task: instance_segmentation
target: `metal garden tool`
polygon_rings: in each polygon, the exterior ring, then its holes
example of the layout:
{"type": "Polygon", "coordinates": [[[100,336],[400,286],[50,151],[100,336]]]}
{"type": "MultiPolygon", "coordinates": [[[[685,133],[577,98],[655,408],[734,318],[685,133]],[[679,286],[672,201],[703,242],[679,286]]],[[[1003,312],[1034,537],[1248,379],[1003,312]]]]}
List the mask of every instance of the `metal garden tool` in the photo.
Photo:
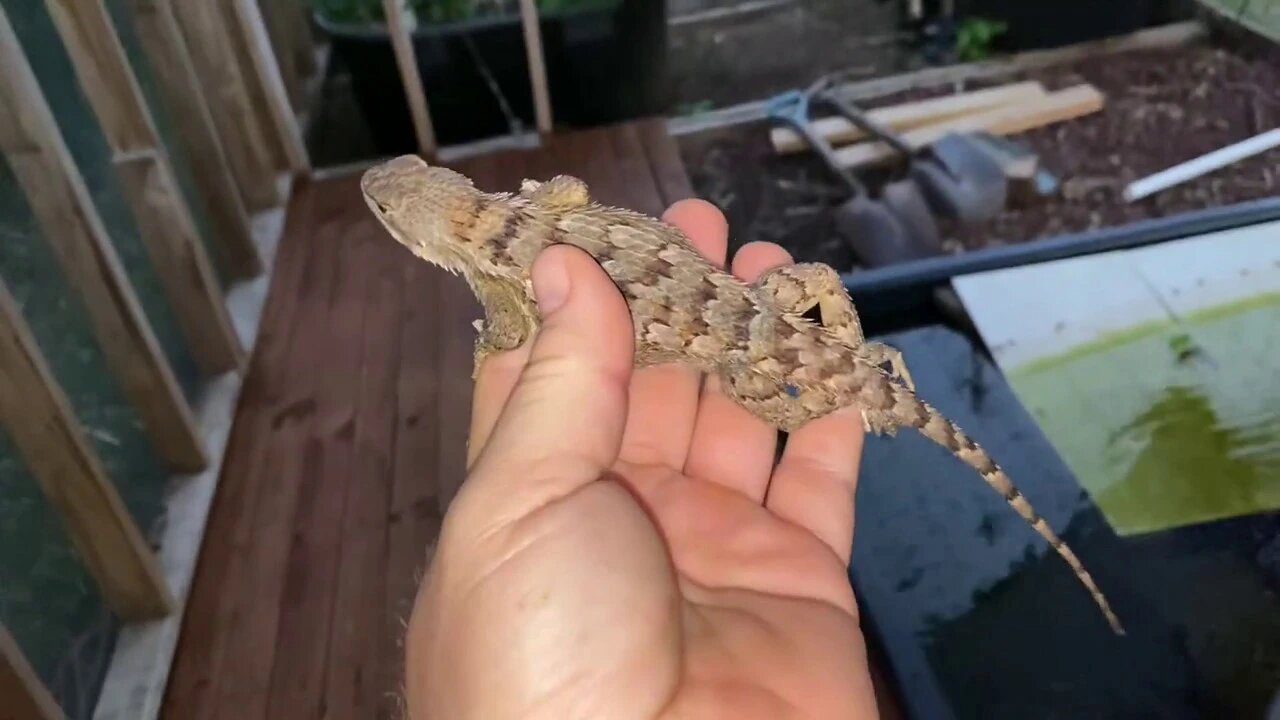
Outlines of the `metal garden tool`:
{"type": "Polygon", "coordinates": [[[1004,208],[1007,198],[1007,181],[1004,170],[978,139],[966,134],[950,133],[931,144],[927,155],[920,155],[898,135],[872,119],[849,103],[827,94],[824,98],[838,109],[841,115],[868,133],[878,138],[902,155],[907,165],[906,175],[918,183],[933,211],[939,215],[966,223],[982,222],[993,217],[1004,208]]]}
{"type": "Polygon", "coordinates": [[[835,210],[835,226],[864,263],[873,267],[905,260],[931,256],[941,253],[940,235],[926,204],[918,189],[909,183],[892,183],[885,187],[880,200],[873,199],[866,187],[851,170],[840,166],[831,145],[811,125],[809,115],[810,100],[824,80],[805,91],[793,91],[776,96],[769,104],[769,117],[789,123],[824,160],[830,169],[850,191],[850,197],[835,210]]]}

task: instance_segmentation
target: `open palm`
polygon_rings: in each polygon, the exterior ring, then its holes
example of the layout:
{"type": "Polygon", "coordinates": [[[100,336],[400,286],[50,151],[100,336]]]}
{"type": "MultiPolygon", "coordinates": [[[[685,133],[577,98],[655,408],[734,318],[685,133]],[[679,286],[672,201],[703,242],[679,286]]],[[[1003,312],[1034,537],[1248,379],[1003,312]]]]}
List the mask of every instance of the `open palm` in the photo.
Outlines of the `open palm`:
{"type": "MultiPolygon", "coordinates": [[[[845,411],[812,423],[791,435],[780,463],[775,464],[777,433],[720,394],[714,381],[683,367],[665,366],[631,372],[631,328],[622,299],[593,261],[570,247],[545,251],[533,275],[540,296],[569,288],[562,306],[548,312],[543,332],[519,350],[490,358],[477,377],[467,479],[451,508],[411,620],[407,644],[406,691],[410,718],[756,718],[872,718],[876,713],[856,605],[846,574],[853,533],[853,497],[863,435],[858,413],[845,411]]],[[[709,259],[724,264],[728,234],[722,214],[706,203],[687,200],[670,208],[665,219],[682,228],[709,259]]],[[[731,271],[747,280],[791,259],[776,245],[752,244],[735,255],[731,271]]]]}

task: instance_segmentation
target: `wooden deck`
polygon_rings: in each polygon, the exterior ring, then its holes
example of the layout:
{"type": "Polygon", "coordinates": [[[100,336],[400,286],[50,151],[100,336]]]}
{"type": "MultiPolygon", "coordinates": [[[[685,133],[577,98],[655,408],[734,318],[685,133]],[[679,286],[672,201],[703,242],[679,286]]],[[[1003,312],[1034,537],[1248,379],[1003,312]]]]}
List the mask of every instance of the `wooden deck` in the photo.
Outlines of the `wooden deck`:
{"type": "MultiPolygon", "coordinates": [[[[242,394],[166,694],[165,718],[396,718],[400,683],[401,631],[445,507],[462,479],[471,387],[472,322],[480,312],[463,281],[414,260],[387,236],[362,203],[357,176],[301,185],[291,202],[262,327],[242,394]]],[[[601,201],[655,214],[692,192],[677,150],[660,120],[560,135],[536,151],[511,151],[456,164],[486,190],[513,190],[523,177],[546,178],[561,171],[582,177],[601,201]]]]}

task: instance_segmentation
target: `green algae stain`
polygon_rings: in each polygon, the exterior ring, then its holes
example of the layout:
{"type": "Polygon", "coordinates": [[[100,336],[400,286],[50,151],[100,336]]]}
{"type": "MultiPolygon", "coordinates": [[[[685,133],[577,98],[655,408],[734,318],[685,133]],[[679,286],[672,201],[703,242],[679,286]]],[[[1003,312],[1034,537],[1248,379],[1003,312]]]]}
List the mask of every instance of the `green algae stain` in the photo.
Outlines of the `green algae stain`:
{"type": "Polygon", "coordinates": [[[1206,309],[1184,318],[1180,323],[1148,324],[1073,349],[1054,358],[1038,360],[1010,373],[1010,380],[1047,435],[1119,534],[1126,535],[1280,509],[1280,294],[1267,294],[1249,300],[1206,309]]]}

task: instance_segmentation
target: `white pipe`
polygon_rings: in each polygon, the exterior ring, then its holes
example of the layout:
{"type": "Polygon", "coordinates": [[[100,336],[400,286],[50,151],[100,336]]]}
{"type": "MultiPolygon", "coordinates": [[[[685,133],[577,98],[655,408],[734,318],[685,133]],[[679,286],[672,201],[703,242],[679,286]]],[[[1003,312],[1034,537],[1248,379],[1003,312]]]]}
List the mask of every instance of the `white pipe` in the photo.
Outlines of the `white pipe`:
{"type": "Polygon", "coordinates": [[[1195,178],[1243,159],[1266,151],[1280,145],[1280,127],[1214,151],[1138,180],[1127,186],[1123,192],[1124,200],[1131,202],[1195,178]]]}

